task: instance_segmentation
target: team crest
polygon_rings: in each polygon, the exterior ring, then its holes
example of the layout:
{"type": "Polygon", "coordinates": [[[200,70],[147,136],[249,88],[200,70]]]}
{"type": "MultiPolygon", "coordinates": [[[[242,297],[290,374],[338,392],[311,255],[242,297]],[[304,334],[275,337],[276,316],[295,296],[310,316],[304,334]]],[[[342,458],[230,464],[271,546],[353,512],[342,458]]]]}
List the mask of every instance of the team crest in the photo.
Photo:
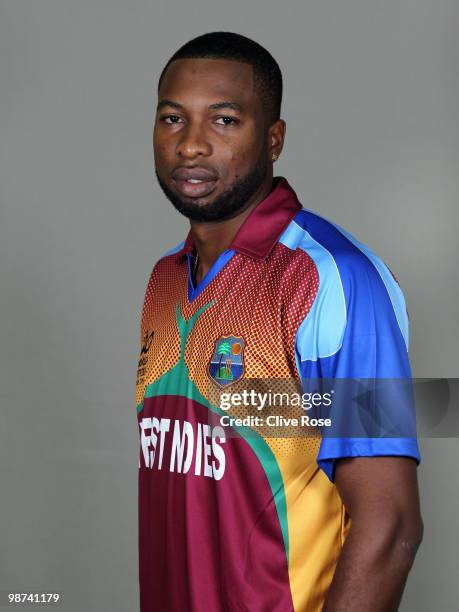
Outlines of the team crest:
{"type": "Polygon", "coordinates": [[[229,336],[223,336],[216,341],[214,351],[209,364],[209,372],[210,378],[216,382],[220,387],[224,387],[238,380],[242,377],[244,372],[243,357],[245,343],[244,338],[231,335],[229,336]]]}

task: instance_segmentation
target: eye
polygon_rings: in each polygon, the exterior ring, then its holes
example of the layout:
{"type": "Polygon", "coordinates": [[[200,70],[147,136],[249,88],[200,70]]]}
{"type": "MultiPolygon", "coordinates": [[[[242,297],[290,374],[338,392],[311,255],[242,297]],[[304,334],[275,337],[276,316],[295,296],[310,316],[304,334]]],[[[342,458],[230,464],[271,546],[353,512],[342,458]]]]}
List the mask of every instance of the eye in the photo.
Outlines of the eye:
{"type": "Polygon", "coordinates": [[[160,118],[160,122],[161,121],[168,124],[173,124],[177,123],[176,119],[180,119],[180,117],[176,115],[168,115],[160,118]],[[166,121],[169,119],[171,119],[171,121],[166,121]]]}
{"type": "Polygon", "coordinates": [[[219,120],[226,121],[230,121],[227,123],[219,123],[219,125],[223,125],[228,126],[230,125],[239,123],[239,120],[234,118],[235,117],[227,116],[224,116],[217,118],[217,121],[221,121],[219,120]]]}

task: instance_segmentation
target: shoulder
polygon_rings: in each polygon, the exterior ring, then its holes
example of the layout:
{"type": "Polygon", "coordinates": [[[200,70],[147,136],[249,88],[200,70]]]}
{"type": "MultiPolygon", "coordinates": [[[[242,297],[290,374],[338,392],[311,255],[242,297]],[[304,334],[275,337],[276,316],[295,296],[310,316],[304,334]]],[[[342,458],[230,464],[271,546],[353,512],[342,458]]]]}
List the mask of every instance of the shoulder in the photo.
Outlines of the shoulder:
{"type": "Polygon", "coordinates": [[[368,277],[373,277],[376,272],[387,281],[396,280],[387,266],[379,256],[365,244],[361,242],[352,234],[337,224],[309,210],[302,208],[290,223],[284,232],[279,241],[290,249],[303,251],[312,258],[318,269],[322,281],[344,282],[349,281],[358,282],[368,277]]]}
{"type": "Polygon", "coordinates": [[[366,322],[371,318],[380,316],[386,320],[395,318],[406,343],[408,345],[408,318],[405,299],[398,281],[381,257],[347,230],[314,212],[302,208],[287,227],[279,241],[289,248],[303,251],[314,261],[319,277],[319,288],[312,311],[309,316],[329,329],[334,328],[338,344],[341,340],[346,326],[352,318],[355,322],[366,322]]]}
{"type": "Polygon", "coordinates": [[[184,239],[182,241],[164,253],[158,260],[158,262],[167,257],[174,255],[180,251],[183,247],[185,243],[184,239]]]}
{"type": "Polygon", "coordinates": [[[383,259],[370,248],[341,226],[309,210],[302,208],[286,228],[279,241],[289,248],[306,252],[313,260],[318,270],[320,281],[326,285],[340,285],[347,298],[351,299],[350,291],[359,287],[363,290],[380,287],[385,289],[391,299],[401,299],[402,293],[398,281],[383,259]]]}
{"type": "Polygon", "coordinates": [[[170,282],[177,270],[178,262],[175,256],[183,247],[186,241],[182,241],[164,253],[156,260],[150,273],[148,279],[146,293],[153,293],[153,290],[159,285],[170,282]]]}
{"type": "Polygon", "coordinates": [[[175,255],[184,247],[185,241],[183,240],[176,245],[168,250],[159,257],[154,264],[151,274],[152,275],[158,272],[158,271],[167,270],[170,272],[170,267],[176,265],[176,259],[175,255]]]}

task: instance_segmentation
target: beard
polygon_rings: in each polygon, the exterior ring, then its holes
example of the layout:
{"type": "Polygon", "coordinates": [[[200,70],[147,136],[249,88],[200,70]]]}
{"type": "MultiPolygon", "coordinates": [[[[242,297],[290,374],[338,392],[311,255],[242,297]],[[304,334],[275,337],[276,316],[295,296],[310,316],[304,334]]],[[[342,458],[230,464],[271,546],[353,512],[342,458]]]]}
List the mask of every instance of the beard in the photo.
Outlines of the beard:
{"type": "Polygon", "coordinates": [[[189,219],[201,222],[222,221],[231,217],[244,209],[250,200],[260,188],[267,176],[267,153],[263,151],[254,167],[243,177],[236,180],[229,189],[226,190],[213,201],[208,204],[200,205],[194,202],[189,198],[183,199],[169,188],[161,179],[155,169],[156,176],[160,186],[165,195],[179,212],[189,219]]]}

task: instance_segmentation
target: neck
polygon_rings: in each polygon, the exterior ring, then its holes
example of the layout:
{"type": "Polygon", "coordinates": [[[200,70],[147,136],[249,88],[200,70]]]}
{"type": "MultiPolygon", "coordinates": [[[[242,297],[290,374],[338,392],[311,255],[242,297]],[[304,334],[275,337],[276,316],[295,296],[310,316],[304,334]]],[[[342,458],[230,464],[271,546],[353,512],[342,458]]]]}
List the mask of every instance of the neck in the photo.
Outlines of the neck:
{"type": "Polygon", "coordinates": [[[268,184],[264,184],[248,202],[244,208],[236,216],[226,220],[217,222],[204,222],[190,221],[192,235],[199,259],[196,274],[196,283],[198,283],[218,258],[231,244],[237,232],[245,220],[256,206],[269,194],[272,189],[272,177],[268,184]]]}

